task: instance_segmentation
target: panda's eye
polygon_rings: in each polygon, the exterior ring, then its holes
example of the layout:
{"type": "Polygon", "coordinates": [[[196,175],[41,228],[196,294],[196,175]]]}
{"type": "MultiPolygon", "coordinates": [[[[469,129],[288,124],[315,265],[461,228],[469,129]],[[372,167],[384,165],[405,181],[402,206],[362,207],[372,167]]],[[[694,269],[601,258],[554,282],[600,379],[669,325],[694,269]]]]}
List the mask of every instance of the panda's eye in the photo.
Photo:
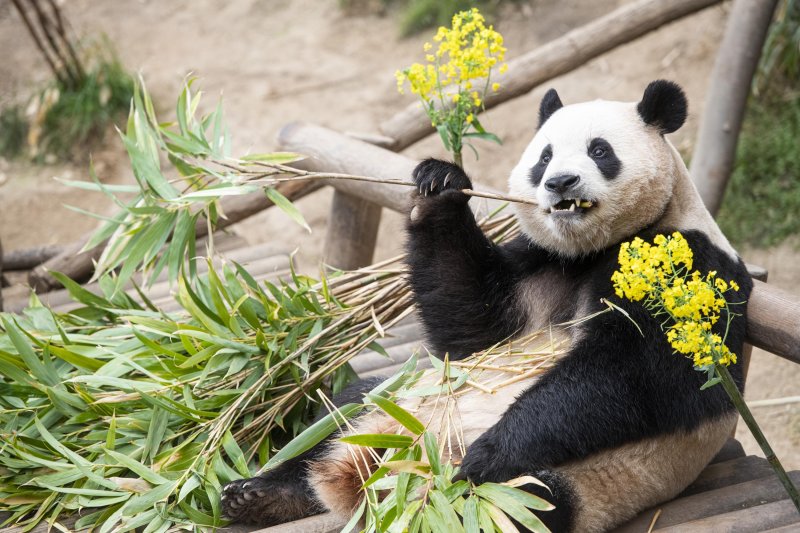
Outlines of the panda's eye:
{"type": "Polygon", "coordinates": [[[552,158],[552,154],[548,152],[544,152],[541,157],[540,162],[546,164],[550,162],[552,158]]]}
{"type": "Polygon", "coordinates": [[[597,158],[601,158],[605,156],[607,152],[604,148],[600,147],[595,147],[591,152],[592,157],[597,158]]]}

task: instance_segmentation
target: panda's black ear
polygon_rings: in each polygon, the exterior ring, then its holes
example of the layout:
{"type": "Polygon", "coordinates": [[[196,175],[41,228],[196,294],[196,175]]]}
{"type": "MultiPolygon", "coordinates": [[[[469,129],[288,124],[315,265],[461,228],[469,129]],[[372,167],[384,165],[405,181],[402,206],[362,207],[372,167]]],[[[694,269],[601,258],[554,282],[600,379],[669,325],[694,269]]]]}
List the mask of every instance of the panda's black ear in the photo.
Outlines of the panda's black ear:
{"type": "Polygon", "coordinates": [[[687,118],[688,106],[686,97],[681,87],[674,82],[663,80],[657,80],[650,83],[645,90],[642,100],[638,103],[637,108],[639,114],[646,124],[656,127],[662,135],[674,132],[682,126],[687,118]]]}
{"type": "Polygon", "coordinates": [[[545,94],[541,102],[539,112],[539,128],[549,119],[551,115],[559,109],[563,107],[563,105],[555,89],[550,88],[545,94]]]}

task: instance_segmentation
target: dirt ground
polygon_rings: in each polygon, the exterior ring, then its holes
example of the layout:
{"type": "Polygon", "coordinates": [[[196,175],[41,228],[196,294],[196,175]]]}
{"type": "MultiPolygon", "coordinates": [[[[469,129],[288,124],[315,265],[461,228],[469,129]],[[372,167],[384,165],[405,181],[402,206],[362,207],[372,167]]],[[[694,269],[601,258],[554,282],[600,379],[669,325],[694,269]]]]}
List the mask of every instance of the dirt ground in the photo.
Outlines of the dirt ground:
{"type": "MultiPolygon", "coordinates": [[[[209,109],[219,94],[224,94],[227,121],[234,138],[234,152],[271,150],[279,127],[293,120],[308,121],[344,131],[377,132],[379,123],[412,102],[411,96],[397,94],[393,71],[423,58],[421,48],[427,34],[400,40],[396,18],[378,13],[344,14],[336,0],[106,0],[64,0],[64,12],[80,35],[108,34],[126,67],[142,74],[164,119],[171,118],[173,104],[188,73],[199,76],[209,109]]],[[[549,86],[556,87],[565,103],[599,98],[635,101],[649,81],[659,78],[675,79],[685,88],[690,100],[690,120],[672,139],[681,150],[690,154],[712,65],[730,6],[723,4],[667,26],[603,56],[521,98],[490,111],[482,122],[505,141],[503,146],[481,145],[479,162],[467,153],[465,163],[477,180],[504,190],[506,177],[534,131],[538,101],[549,86]]],[[[0,160],[0,238],[6,250],[73,241],[93,228],[96,221],[62,207],[66,204],[107,213],[110,208],[104,198],[61,186],[53,176],[80,179],[87,175],[87,164],[32,165],[24,162],[0,160]]],[[[606,13],[627,2],[620,0],[534,0],[504,6],[495,25],[505,37],[510,59],[606,13]]],[[[236,225],[235,231],[252,243],[279,240],[299,247],[301,266],[313,272],[320,257],[331,193],[325,189],[297,203],[314,231],[309,236],[274,209],[236,225]]],[[[0,104],[24,101],[49,73],[9,3],[0,3],[0,104]]],[[[748,383],[747,399],[781,398],[800,394],[800,367],[767,354],[755,353],[748,383]]],[[[757,408],[756,415],[779,455],[789,468],[800,468],[800,403],[757,408]]],[[[769,268],[772,283],[799,295],[800,256],[792,246],[766,250],[742,250],[746,260],[769,268]]],[[[113,135],[92,154],[100,178],[108,182],[133,181],[121,144],[113,135]]],[[[393,255],[402,248],[402,218],[384,211],[376,259],[393,255]]],[[[445,155],[437,139],[429,138],[405,151],[413,158],[445,155]]],[[[759,453],[742,427],[738,433],[750,453],[759,453]]]]}

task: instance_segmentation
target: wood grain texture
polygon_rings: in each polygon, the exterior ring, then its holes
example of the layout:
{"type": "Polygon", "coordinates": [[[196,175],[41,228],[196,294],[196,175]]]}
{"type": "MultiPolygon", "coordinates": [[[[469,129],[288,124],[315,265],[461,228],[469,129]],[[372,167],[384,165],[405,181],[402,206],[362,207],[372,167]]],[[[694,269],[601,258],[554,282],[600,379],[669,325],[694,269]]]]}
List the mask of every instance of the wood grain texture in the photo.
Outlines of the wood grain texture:
{"type": "Polygon", "coordinates": [[[766,529],[778,527],[788,527],[787,531],[792,531],[796,533],[800,530],[800,516],[790,499],[778,501],[721,514],[717,514],[706,518],[684,522],[670,527],[659,527],[660,519],[656,525],[655,532],[663,533],[712,532],[739,533],[761,533],[766,529]]]}
{"type": "Polygon", "coordinates": [[[705,110],[702,116],[690,168],[690,174],[708,210],[715,216],[719,209],[734,162],[738,138],[754,73],[758,63],[777,0],[734,0],[725,32],[712,70],[710,84],[706,97],[705,110]]]}
{"type": "MultiPolygon", "coordinates": [[[[720,2],[720,0],[639,0],[623,6],[538,48],[508,62],[508,72],[493,77],[501,86],[500,91],[489,95],[485,98],[485,105],[487,109],[524,94],[546,81],[569,72],[590,60],[614,48],[644,35],[668,23],[720,2]]],[[[390,147],[396,152],[434,132],[429,119],[419,103],[415,102],[380,125],[381,133],[395,141],[390,147]]]]}
{"type": "MultiPolygon", "coordinates": [[[[646,531],[658,507],[662,511],[656,525],[656,531],[680,524],[682,526],[671,531],[710,531],[701,527],[693,528],[688,524],[712,517],[706,524],[713,524],[722,515],[742,510],[741,516],[744,517],[751,513],[757,513],[753,508],[768,503],[779,502],[786,497],[786,492],[777,477],[771,476],[724,487],[676,499],[642,513],[637,517],[623,526],[615,530],[615,533],[640,533],[646,531]]],[[[800,471],[795,471],[788,474],[795,484],[800,480],[800,471]]],[[[796,520],[800,519],[792,505],[796,520]]],[[[775,523],[773,527],[785,525],[785,523],[775,523]]],[[[718,531],[731,531],[723,528],[718,531]]]]}

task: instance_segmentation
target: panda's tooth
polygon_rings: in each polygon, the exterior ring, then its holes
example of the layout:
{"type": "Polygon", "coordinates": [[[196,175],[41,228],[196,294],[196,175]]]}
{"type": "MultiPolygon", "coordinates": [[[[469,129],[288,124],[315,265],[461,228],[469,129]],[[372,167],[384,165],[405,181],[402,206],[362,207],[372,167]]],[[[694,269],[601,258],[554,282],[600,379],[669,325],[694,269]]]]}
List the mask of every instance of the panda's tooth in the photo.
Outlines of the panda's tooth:
{"type": "Polygon", "coordinates": [[[574,203],[572,203],[569,208],[569,211],[573,212],[574,210],[575,212],[576,204],[574,203]]]}
{"type": "Polygon", "coordinates": [[[552,205],[549,209],[549,211],[551,214],[554,213],[555,209],[552,205]]]}

